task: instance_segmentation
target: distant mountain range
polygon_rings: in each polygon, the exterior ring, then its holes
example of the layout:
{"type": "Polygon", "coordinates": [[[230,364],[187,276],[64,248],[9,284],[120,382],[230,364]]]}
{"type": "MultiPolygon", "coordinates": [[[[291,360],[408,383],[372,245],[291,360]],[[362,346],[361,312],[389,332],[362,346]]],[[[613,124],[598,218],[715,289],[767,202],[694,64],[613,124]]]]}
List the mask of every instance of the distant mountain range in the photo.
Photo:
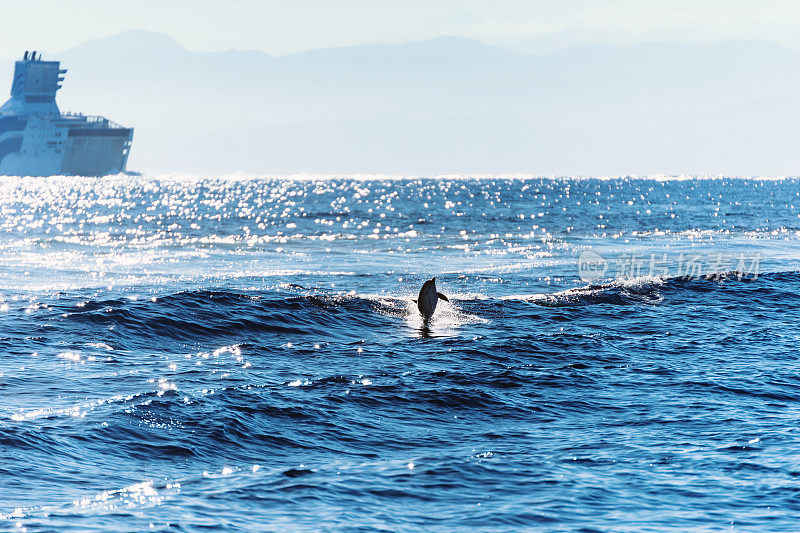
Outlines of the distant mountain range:
{"type": "MultiPolygon", "coordinates": [[[[206,53],[188,51],[165,34],[133,31],[89,42],[59,54],[46,52],[45,59],[60,59],[69,72],[59,99],[61,109],[103,115],[136,129],[129,168],[149,172],[228,173],[395,173],[421,175],[445,173],[509,173],[607,175],[657,173],[800,174],[800,54],[792,49],[761,41],[727,42],[705,47],[667,43],[618,47],[606,45],[582,46],[542,55],[515,53],[466,38],[446,37],[398,45],[369,45],[315,50],[281,57],[250,51],[206,53]]],[[[12,63],[0,64],[10,88],[12,63]]]]}

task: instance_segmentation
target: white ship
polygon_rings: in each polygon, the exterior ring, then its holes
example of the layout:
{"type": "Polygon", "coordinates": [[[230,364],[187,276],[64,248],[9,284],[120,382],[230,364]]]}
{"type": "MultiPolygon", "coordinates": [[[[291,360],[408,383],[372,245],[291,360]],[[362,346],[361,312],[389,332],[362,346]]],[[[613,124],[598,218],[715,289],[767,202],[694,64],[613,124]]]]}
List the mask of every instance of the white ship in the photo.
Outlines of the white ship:
{"type": "Polygon", "coordinates": [[[0,109],[0,175],[33,176],[68,175],[97,176],[125,172],[134,129],[123,127],[103,117],[69,113],[61,114],[56,102],[56,94],[67,70],[61,69],[59,61],[42,61],[35,51],[29,54],[26,50],[22,60],[16,61],[10,99],[0,109]]]}

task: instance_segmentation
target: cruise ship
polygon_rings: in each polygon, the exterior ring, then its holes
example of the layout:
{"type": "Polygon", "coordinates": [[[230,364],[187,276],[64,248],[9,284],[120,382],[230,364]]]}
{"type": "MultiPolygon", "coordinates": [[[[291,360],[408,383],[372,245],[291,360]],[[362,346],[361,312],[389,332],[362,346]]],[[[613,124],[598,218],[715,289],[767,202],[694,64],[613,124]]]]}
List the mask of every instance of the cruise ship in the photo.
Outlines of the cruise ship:
{"type": "Polygon", "coordinates": [[[33,176],[67,175],[98,176],[125,172],[134,129],[123,127],[103,117],[69,113],[61,113],[56,102],[56,94],[67,70],[60,68],[60,61],[43,61],[36,51],[30,53],[26,51],[22,59],[16,61],[10,99],[0,109],[0,175],[33,176]]]}

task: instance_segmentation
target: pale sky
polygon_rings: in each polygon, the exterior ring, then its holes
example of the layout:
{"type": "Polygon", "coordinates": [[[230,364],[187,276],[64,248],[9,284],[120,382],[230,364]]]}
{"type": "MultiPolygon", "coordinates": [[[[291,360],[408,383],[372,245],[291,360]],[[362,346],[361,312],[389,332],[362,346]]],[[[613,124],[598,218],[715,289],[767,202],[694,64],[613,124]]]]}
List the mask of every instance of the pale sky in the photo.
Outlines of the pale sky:
{"type": "Polygon", "coordinates": [[[0,61],[18,56],[21,50],[37,48],[53,55],[90,39],[112,35],[133,28],[167,33],[190,50],[205,51],[248,49],[280,55],[316,48],[382,42],[396,43],[445,35],[459,35],[514,49],[539,52],[575,45],[597,43],[628,44],[644,41],[671,41],[699,43],[744,39],[766,39],[800,49],[800,4],[795,0],[615,0],[491,0],[413,0],[393,1],[371,0],[225,0],[138,0],[125,2],[110,0],[0,0],[0,61]]]}

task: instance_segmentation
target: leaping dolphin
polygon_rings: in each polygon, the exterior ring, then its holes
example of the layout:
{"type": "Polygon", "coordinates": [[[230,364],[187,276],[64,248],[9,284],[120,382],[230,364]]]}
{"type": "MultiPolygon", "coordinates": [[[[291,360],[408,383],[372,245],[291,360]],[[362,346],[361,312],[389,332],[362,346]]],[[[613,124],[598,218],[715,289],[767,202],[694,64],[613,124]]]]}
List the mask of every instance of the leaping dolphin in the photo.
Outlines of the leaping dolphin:
{"type": "Polygon", "coordinates": [[[436,278],[434,277],[424,283],[419,293],[418,299],[416,301],[419,310],[425,321],[428,321],[433,315],[439,299],[450,302],[445,295],[437,292],[435,284],[436,278]]]}

